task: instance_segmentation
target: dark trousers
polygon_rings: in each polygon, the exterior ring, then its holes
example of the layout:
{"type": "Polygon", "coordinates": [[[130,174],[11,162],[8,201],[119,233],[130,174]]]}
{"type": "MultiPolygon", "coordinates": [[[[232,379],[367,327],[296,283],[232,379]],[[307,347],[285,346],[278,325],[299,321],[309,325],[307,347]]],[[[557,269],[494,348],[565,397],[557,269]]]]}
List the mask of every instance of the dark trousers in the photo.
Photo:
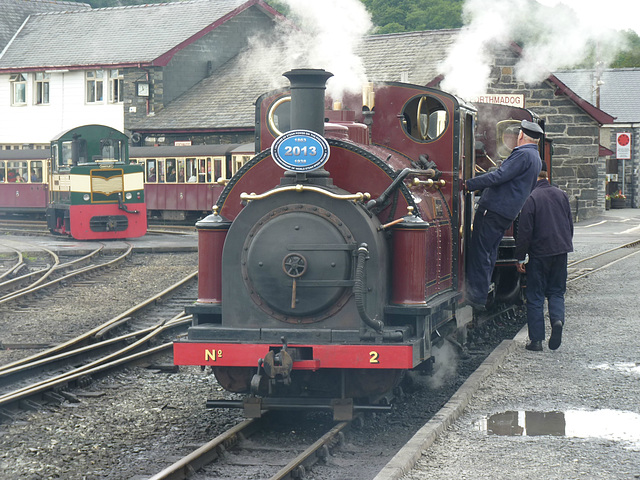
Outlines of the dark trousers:
{"type": "Polygon", "coordinates": [[[473,223],[473,230],[469,247],[469,254],[467,258],[466,277],[466,298],[480,304],[486,302],[493,271],[496,261],[500,242],[505,232],[513,221],[479,206],[476,212],[473,223]]]}
{"type": "Polygon", "coordinates": [[[565,305],[564,296],[566,291],[567,271],[567,253],[543,257],[530,257],[528,264],[526,265],[527,283],[526,289],[528,332],[531,341],[543,341],[545,337],[544,310],[545,297],[548,302],[549,318],[552,325],[556,321],[561,321],[564,325],[565,315],[565,305]]]}

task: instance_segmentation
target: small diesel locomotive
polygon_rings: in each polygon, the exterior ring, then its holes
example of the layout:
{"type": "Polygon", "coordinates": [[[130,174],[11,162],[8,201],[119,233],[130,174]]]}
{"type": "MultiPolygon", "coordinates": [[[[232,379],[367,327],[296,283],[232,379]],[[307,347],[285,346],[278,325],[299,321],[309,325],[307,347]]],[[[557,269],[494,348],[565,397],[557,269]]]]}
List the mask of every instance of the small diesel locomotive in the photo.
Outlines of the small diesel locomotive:
{"type": "Polygon", "coordinates": [[[129,163],[127,136],[115,129],[100,125],[86,125],[63,132],[51,141],[51,163],[49,171],[49,203],[46,209],[47,226],[52,233],[67,235],[79,240],[112,239],[141,237],[147,232],[147,216],[144,198],[144,174],[142,166],[129,163]]]}
{"type": "MultiPolygon", "coordinates": [[[[499,163],[507,128],[533,116],[524,109],[502,108],[503,116],[477,125],[478,108],[438,89],[399,83],[369,84],[361,95],[347,96],[337,103],[325,97],[325,83],[332,75],[324,70],[302,69],[285,73],[292,88],[263,95],[257,102],[256,156],[244,165],[225,187],[210,216],[196,223],[199,235],[199,300],[187,310],[194,318],[186,338],[174,343],[174,362],[178,365],[211,366],[220,385],[228,391],[250,394],[238,401],[209,400],[208,407],[242,407],[247,417],[258,417],[264,409],[331,409],[335,419],[349,419],[357,410],[386,409],[378,400],[397,385],[406,371],[431,367],[435,345],[446,335],[458,335],[473,318],[473,310],[464,304],[465,246],[469,237],[475,194],[460,190],[462,181],[499,163]],[[476,164],[476,134],[482,142],[482,164],[476,164]]],[[[513,238],[507,235],[498,266],[495,302],[517,302],[519,281],[511,251],[513,238]]]]}

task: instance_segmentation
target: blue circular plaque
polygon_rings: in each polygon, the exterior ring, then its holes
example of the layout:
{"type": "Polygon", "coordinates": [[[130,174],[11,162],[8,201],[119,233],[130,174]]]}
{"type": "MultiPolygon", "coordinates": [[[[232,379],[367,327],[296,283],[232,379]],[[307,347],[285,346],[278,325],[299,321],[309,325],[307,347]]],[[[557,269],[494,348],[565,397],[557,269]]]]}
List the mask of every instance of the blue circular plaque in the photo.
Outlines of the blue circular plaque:
{"type": "Polygon", "coordinates": [[[275,162],[281,167],[286,170],[297,172],[306,172],[315,170],[320,168],[326,163],[329,158],[330,150],[327,140],[322,136],[315,132],[306,130],[292,130],[278,137],[273,143],[271,147],[271,154],[275,162]]]}

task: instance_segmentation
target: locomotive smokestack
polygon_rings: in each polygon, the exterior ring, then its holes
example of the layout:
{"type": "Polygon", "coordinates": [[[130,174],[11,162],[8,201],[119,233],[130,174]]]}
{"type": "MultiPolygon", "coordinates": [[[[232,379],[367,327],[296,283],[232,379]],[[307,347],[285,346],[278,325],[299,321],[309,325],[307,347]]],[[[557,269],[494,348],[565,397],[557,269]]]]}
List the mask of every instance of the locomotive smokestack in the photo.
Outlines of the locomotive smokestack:
{"type": "Polygon", "coordinates": [[[327,80],[334,75],[322,69],[295,69],[283,74],[290,81],[291,87],[291,129],[300,129],[309,130],[324,136],[325,89],[327,80]]]}

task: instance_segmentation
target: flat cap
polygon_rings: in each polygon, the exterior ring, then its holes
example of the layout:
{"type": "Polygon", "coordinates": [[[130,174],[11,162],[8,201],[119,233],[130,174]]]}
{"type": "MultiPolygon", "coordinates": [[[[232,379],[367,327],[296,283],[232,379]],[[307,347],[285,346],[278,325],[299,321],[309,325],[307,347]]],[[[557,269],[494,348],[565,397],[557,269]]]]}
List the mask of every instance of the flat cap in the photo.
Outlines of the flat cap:
{"type": "Polygon", "coordinates": [[[537,139],[541,138],[543,136],[544,132],[540,126],[536,123],[522,119],[520,128],[526,135],[532,138],[537,139]]]}

